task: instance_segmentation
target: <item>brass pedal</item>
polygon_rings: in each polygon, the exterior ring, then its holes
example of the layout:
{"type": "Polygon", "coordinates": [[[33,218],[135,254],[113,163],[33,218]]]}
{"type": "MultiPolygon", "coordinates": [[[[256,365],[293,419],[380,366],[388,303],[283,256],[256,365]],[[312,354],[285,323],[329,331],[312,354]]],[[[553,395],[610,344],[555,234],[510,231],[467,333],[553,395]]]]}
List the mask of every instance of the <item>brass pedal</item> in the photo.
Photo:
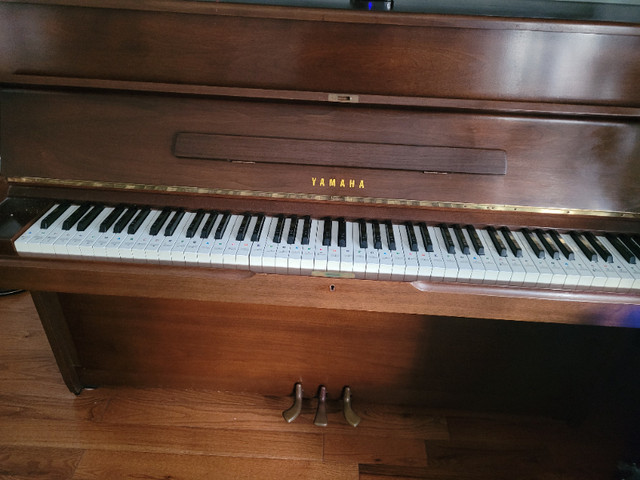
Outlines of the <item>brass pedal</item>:
{"type": "Polygon", "coordinates": [[[318,396],[318,405],[316,413],[314,420],[314,425],[324,427],[328,426],[328,420],[326,410],[326,387],[320,385],[318,396]]]}
{"type": "Polygon", "coordinates": [[[295,383],[295,397],[293,405],[288,409],[283,412],[283,416],[286,422],[289,423],[293,422],[300,414],[302,409],[302,400],[303,392],[301,383],[295,383]]]}
{"type": "Polygon", "coordinates": [[[342,397],[343,405],[343,411],[345,419],[350,426],[357,427],[362,419],[353,411],[351,404],[351,390],[349,386],[345,386],[343,392],[343,399],[342,397]]]}

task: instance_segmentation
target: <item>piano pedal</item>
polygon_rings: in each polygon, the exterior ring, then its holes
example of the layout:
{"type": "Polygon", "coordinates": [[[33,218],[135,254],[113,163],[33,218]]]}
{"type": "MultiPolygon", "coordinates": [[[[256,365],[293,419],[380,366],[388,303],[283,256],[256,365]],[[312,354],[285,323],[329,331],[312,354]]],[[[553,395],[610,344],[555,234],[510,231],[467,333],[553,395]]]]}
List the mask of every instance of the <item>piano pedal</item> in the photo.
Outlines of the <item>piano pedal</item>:
{"type": "Polygon", "coordinates": [[[318,404],[314,421],[314,425],[324,427],[328,426],[328,419],[326,409],[326,387],[320,385],[318,395],[318,404]]]}
{"type": "Polygon", "coordinates": [[[302,409],[302,396],[303,398],[302,383],[295,383],[295,397],[293,405],[288,409],[283,412],[283,416],[286,422],[289,423],[293,422],[300,414],[302,409]]]}
{"type": "MultiPolygon", "coordinates": [[[[351,389],[348,385],[343,388],[341,403],[344,417],[347,423],[353,427],[357,427],[362,419],[353,411],[351,400],[351,389]]],[[[303,401],[303,391],[301,383],[296,383],[294,391],[294,402],[291,407],[283,411],[282,415],[286,422],[290,423],[296,420],[302,411],[303,401]]],[[[327,403],[327,390],[325,386],[321,385],[318,389],[318,403],[314,420],[314,425],[322,427],[328,426],[327,403]]]]}
{"type": "Polygon", "coordinates": [[[353,427],[357,427],[362,419],[353,411],[351,404],[351,390],[349,386],[345,386],[343,390],[343,395],[342,399],[343,407],[343,411],[344,417],[348,424],[353,427]]]}

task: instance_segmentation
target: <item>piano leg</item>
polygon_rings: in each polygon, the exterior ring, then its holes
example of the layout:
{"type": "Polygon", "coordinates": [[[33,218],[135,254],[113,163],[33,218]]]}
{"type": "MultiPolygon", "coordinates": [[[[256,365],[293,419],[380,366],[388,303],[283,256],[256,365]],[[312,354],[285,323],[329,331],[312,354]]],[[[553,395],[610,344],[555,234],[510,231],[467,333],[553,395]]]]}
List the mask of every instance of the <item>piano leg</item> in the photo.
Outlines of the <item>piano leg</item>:
{"type": "Polygon", "coordinates": [[[63,379],[70,391],[79,395],[84,388],[79,378],[76,366],[79,365],[77,353],[69,330],[64,315],[57,293],[47,292],[30,292],[37,310],[63,379]]]}

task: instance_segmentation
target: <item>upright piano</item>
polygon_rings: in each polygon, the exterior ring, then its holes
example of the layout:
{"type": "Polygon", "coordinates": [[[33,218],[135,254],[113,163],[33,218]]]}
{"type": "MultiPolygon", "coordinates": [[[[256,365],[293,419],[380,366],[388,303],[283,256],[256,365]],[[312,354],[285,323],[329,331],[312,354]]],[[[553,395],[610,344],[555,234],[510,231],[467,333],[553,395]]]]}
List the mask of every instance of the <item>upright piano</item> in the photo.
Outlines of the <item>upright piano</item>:
{"type": "Polygon", "coordinates": [[[64,379],[71,392],[102,385],[172,386],[286,395],[300,382],[309,396],[322,384],[333,399],[348,385],[357,398],[371,401],[493,408],[567,407],[636,362],[640,301],[640,6],[590,2],[492,2],[490,6],[444,2],[329,0],[302,1],[72,0],[0,1],[0,193],[0,288],[29,289],[64,379]]]}

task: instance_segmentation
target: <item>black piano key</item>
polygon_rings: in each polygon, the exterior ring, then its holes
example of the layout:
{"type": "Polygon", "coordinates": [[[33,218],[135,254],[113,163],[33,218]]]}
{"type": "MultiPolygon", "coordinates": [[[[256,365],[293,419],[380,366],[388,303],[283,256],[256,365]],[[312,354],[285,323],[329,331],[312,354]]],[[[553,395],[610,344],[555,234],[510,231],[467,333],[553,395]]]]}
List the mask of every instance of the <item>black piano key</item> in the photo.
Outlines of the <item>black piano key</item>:
{"type": "Polygon", "coordinates": [[[148,207],[143,207],[145,208],[140,209],[137,214],[133,221],[131,222],[127,228],[127,233],[130,235],[137,233],[138,230],[152,210],[148,207]]]}
{"type": "Polygon", "coordinates": [[[265,215],[261,213],[256,216],[256,222],[252,233],[251,240],[253,242],[255,242],[259,240],[264,226],[265,220],[265,215]]]}
{"type": "Polygon", "coordinates": [[[455,254],[455,245],[453,242],[448,226],[444,224],[441,224],[437,227],[440,229],[445,246],[446,249],[449,254],[455,254]]]}
{"type": "Polygon", "coordinates": [[[416,252],[418,251],[418,243],[413,224],[411,222],[407,221],[406,223],[405,221],[405,226],[407,234],[409,246],[410,246],[410,250],[416,252]]]}
{"type": "Polygon", "coordinates": [[[101,223],[99,227],[99,233],[103,233],[108,231],[125,210],[126,206],[124,205],[117,205],[114,209],[101,223]]]}
{"type": "Polygon", "coordinates": [[[219,214],[217,211],[210,211],[207,220],[206,220],[200,235],[201,238],[204,239],[208,238],[212,230],[216,220],[219,214]]]}
{"type": "Polygon", "coordinates": [[[306,245],[310,244],[311,230],[311,217],[307,215],[303,217],[303,229],[301,239],[301,244],[306,245]]]}
{"type": "Polygon", "coordinates": [[[463,254],[468,255],[470,254],[470,249],[468,243],[460,226],[456,224],[453,227],[455,235],[461,250],[463,254]]]}
{"type": "Polygon", "coordinates": [[[274,234],[272,241],[275,243],[280,243],[282,239],[282,235],[284,230],[285,220],[285,216],[281,214],[276,217],[277,218],[277,222],[274,234]]]}
{"type": "Polygon", "coordinates": [[[245,213],[242,220],[236,236],[236,241],[243,241],[245,238],[251,221],[252,215],[249,213],[245,213]]]}
{"type": "Polygon", "coordinates": [[[630,235],[626,234],[620,234],[619,237],[624,244],[631,250],[636,258],[640,258],[640,243],[636,243],[632,237],[630,235]]]}
{"type": "Polygon", "coordinates": [[[425,249],[428,252],[434,252],[432,240],[426,224],[426,223],[422,222],[418,224],[418,225],[421,235],[425,249]]]}
{"type": "Polygon", "coordinates": [[[138,211],[138,207],[128,207],[126,212],[121,216],[115,224],[113,229],[114,233],[121,233],[129,223],[138,211]]]}
{"type": "Polygon", "coordinates": [[[598,256],[596,252],[591,248],[589,244],[582,235],[577,232],[573,231],[569,234],[584,254],[588,260],[593,262],[597,261],[598,256]]]}
{"type": "Polygon", "coordinates": [[[291,221],[290,224],[289,230],[287,234],[287,244],[294,244],[296,239],[299,221],[298,222],[298,217],[295,215],[293,215],[289,217],[291,221]]]}
{"type": "Polygon", "coordinates": [[[325,217],[324,219],[323,238],[323,246],[331,246],[332,234],[332,219],[329,217],[325,217]]]}
{"type": "Polygon", "coordinates": [[[381,235],[379,222],[376,220],[371,221],[372,227],[372,231],[374,248],[380,250],[378,249],[382,249],[382,239],[381,235]]]}
{"type": "Polygon", "coordinates": [[[187,229],[186,236],[188,238],[193,238],[197,232],[197,230],[201,224],[204,218],[205,214],[204,210],[200,209],[196,211],[196,213],[189,226],[187,229]]]}
{"type": "Polygon", "coordinates": [[[515,257],[522,257],[522,249],[517,240],[511,231],[506,227],[501,227],[501,231],[503,235],[506,240],[509,247],[515,257]]]}
{"type": "Polygon", "coordinates": [[[229,223],[231,217],[231,213],[229,212],[225,212],[221,215],[223,215],[214,235],[214,239],[218,240],[223,238],[224,234],[229,223]]]}
{"type": "Polygon", "coordinates": [[[636,264],[636,258],[632,251],[626,247],[622,241],[615,235],[607,232],[606,237],[607,239],[626,261],[631,264],[636,264]]]}
{"type": "Polygon", "coordinates": [[[165,207],[153,223],[150,228],[150,235],[154,236],[158,235],[158,234],[166,222],[170,215],[172,209],[165,207]]]}
{"type": "Polygon", "coordinates": [[[392,221],[388,220],[389,221],[385,221],[385,223],[387,234],[387,238],[389,250],[396,250],[396,244],[395,235],[393,231],[392,221]]]}
{"type": "Polygon", "coordinates": [[[567,260],[575,260],[575,254],[572,249],[563,237],[555,230],[551,230],[549,233],[553,239],[560,250],[567,260]]]}
{"type": "Polygon", "coordinates": [[[78,223],[77,228],[78,231],[84,231],[94,222],[96,218],[104,209],[104,205],[95,205],[84,215],[78,223]]]}
{"type": "Polygon", "coordinates": [[[483,244],[475,228],[472,225],[468,225],[465,227],[468,233],[475,250],[478,255],[485,255],[485,249],[483,244]]]}
{"type": "Polygon", "coordinates": [[[54,210],[41,220],[40,225],[40,229],[47,229],[72,205],[68,202],[63,202],[57,206],[54,210]]]}
{"type": "Polygon", "coordinates": [[[359,237],[359,244],[360,248],[364,248],[364,249],[368,248],[368,244],[367,231],[366,221],[364,219],[360,219],[359,221],[358,219],[359,237]]]}
{"type": "Polygon", "coordinates": [[[338,221],[338,246],[341,247],[346,247],[347,242],[346,233],[346,222],[344,218],[339,218],[338,221]]]}
{"type": "Polygon", "coordinates": [[[521,232],[530,246],[534,253],[536,257],[541,259],[545,258],[545,250],[543,246],[539,240],[530,230],[526,228],[522,228],[521,232]]]}
{"type": "Polygon", "coordinates": [[[589,232],[584,232],[585,237],[598,253],[603,260],[608,263],[613,263],[613,257],[612,255],[593,233],[589,232]]]}
{"type": "Polygon", "coordinates": [[[556,248],[555,243],[549,233],[541,229],[536,229],[535,232],[544,248],[554,260],[560,260],[560,255],[559,250],[556,248]]]}
{"type": "Polygon", "coordinates": [[[69,230],[74,227],[75,224],[88,212],[91,207],[91,204],[85,203],[76,209],[68,218],[64,220],[62,227],[63,230],[69,230]]]}
{"type": "Polygon", "coordinates": [[[487,226],[487,231],[489,235],[496,250],[501,257],[507,257],[507,250],[495,227],[487,226]]]}
{"type": "Polygon", "coordinates": [[[173,216],[167,225],[164,232],[164,236],[173,236],[178,226],[185,214],[185,211],[182,209],[180,209],[175,212],[173,216]]]}

